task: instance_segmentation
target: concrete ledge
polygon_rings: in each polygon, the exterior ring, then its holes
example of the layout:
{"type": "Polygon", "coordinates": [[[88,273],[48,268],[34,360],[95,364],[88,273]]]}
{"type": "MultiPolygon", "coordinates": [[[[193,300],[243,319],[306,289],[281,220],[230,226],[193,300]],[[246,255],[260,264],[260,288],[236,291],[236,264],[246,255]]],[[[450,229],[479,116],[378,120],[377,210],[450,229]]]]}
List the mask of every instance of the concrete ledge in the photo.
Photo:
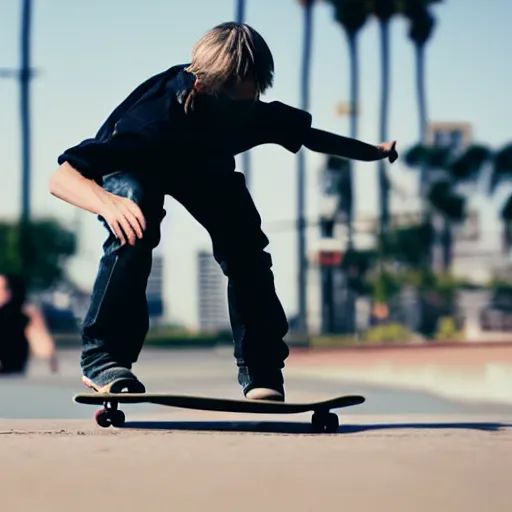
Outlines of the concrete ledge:
{"type": "Polygon", "coordinates": [[[297,374],[313,376],[317,378],[336,380],[354,381],[368,384],[430,392],[447,398],[475,402],[499,403],[512,405],[512,343],[494,343],[490,344],[434,344],[427,346],[387,347],[311,350],[294,350],[287,365],[287,375],[297,374]]]}

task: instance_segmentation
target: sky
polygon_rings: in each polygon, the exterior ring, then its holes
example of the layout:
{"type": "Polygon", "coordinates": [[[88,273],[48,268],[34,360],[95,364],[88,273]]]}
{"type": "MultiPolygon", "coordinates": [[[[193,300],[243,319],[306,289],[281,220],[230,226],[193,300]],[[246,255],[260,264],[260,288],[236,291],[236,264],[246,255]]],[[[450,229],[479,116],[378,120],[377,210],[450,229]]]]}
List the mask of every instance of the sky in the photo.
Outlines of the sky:
{"type": "MultiPolygon", "coordinates": [[[[40,72],[32,84],[32,212],[36,217],[51,216],[80,233],[80,251],[70,264],[70,275],[85,289],[92,286],[106,233],[93,214],[80,211],[48,194],[48,181],[63,150],[93,136],[106,117],[140,82],[172,65],[189,62],[191,46],[206,30],[235,16],[235,0],[148,0],[141,2],[130,0],[34,0],[32,54],[33,66],[40,72]]],[[[512,106],[510,99],[511,69],[507,49],[512,47],[512,2],[508,0],[447,0],[434,9],[438,23],[427,53],[427,81],[429,120],[472,123],[474,141],[496,149],[512,140],[510,125],[512,106]]],[[[250,188],[263,219],[263,226],[269,237],[278,293],[288,314],[296,312],[297,293],[296,234],[293,229],[275,229],[281,221],[295,220],[297,157],[278,146],[267,145],[252,150],[253,171],[250,188]]],[[[314,8],[314,20],[310,111],[314,126],[347,136],[349,130],[348,119],[336,114],[337,103],[349,101],[348,52],[345,37],[328,4],[322,1],[314,8]]],[[[210,250],[210,241],[206,233],[177,202],[167,197],[162,241],[157,251],[165,256],[166,316],[194,328],[197,324],[196,281],[196,252],[201,249],[210,250]]],[[[276,63],[275,87],[262,98],[299,106],[303,16],[297,0],[248,0],[247,22],[256,28],[270,44],[276,63]]],[[[407,37],[407,23],[400,18],[392,23],[392,58],[390,138],[398,141],[398,151],[406,149],[416,142],[419,133],[414,71],[414,49],[407,37]]],[[[14,218],[20,212],[20,154],[19,95],[16,81],[4,78],[0,85],[0,218],[14,218]]],[[[359,139],[372,143],[380,143],[378,119],[380,87],[379,36],[377,22],[370,20],[360,35],[361,109],[359,139]]],[[[0,68],[18,68],[21,0],[0,1],[0,68]]],[[[377,213],[376,164],[358,162],[355,167],[356,212],[358,216],[377,213]]],[[[391,167],[391,180],[406,196],[393,195],[392,208],[394,212],[417,208],[415,173],[398,161],[391,167]]],[[[318,176],[325,157],[306,150],[307,171],[307,218],[315,220],[321,207],[318,176]]],[[[493,203],[486,199],[474,199],[485,205],[484,231],[497,231],[496,211],[502,196],[493,203]]],[[[314,250],[317,233],[313,227],[308,233],[309,251],[314,250]]]]}

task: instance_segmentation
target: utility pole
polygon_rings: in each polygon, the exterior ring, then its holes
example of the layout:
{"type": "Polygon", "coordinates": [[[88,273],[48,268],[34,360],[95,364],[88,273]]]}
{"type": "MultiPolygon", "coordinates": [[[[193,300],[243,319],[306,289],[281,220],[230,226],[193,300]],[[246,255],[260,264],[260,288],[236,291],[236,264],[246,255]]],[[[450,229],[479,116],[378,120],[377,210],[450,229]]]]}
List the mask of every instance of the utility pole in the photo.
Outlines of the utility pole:
{"type": "Polygon", "coordinates": [[[22,0],[22,13],[20,37],[20,50],[21,60],[19,69],[0,69],[0,78],[13,78],[18,79],[20,88],[20,110],[21,132],[22,164],[21,201],[20,250],[22,269],[24,274],[27,267],[27,231],[31,216],[31,203],[30,198],[31,186],[31,158],[30,101],[30,82],[34,75],[34,71],[31,67],[31,54],[30,49],[32,9],[32,0],[22,0]]]}

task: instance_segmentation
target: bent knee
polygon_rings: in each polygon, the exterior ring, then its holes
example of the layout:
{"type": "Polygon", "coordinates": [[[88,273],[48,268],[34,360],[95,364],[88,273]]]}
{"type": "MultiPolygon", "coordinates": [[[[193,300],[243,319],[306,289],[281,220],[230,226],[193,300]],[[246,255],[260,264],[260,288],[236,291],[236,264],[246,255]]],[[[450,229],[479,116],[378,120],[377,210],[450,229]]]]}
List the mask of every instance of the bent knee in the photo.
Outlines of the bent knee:
{"type": "Polygon", "coordinates": [[[118,196],[127,198],[133,201],[139,205],[143,205],[144,203],[148,203],[148,187],[143,185],[143,183],[131,173],[122,171],[109,174],[103,178],[103,188],[107,191],[118,196]]]}

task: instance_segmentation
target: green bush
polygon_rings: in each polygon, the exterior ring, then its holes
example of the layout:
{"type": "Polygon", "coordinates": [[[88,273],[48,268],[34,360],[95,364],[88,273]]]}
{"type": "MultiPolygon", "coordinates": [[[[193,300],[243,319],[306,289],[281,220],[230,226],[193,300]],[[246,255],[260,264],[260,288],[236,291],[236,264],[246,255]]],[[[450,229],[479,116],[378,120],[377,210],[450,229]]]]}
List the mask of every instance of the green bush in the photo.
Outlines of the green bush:
{"type": "Polygon", "coordinates": [[[393,343],[407,341],[409,342],[416,338],[416,334],[411,331],[401,324],[397,323],[390,323],[377,326],[366,331],[364,335],[364,339],[367,344],[393,343]]]}
{"type": "Polygon", "coordinates": [[[445,316],[440,319],[438,323],[438,329],[435,335],[435,339],[439,341],[460,340],[464,340],[464,333],[458,329],[455,319],[449,316],[445,316]]]}

